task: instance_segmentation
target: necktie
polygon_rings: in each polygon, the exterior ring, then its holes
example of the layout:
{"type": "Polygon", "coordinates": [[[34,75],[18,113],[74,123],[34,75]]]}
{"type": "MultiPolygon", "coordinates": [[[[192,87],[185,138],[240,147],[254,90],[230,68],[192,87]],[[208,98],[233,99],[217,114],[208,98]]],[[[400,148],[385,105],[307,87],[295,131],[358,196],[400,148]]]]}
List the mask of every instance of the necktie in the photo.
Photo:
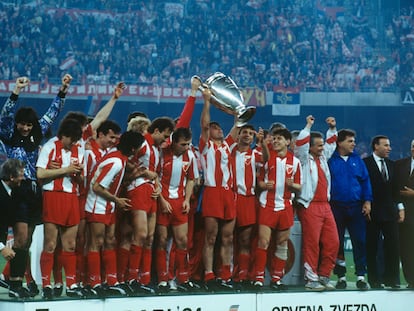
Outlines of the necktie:
{"type": "Polygon", "coordinates": [[[380,160],[381,164],[381,174],[384,181],[387,181],[388,180],[385,166],[385,163],[384,159],[382,159],[380,160]]]}

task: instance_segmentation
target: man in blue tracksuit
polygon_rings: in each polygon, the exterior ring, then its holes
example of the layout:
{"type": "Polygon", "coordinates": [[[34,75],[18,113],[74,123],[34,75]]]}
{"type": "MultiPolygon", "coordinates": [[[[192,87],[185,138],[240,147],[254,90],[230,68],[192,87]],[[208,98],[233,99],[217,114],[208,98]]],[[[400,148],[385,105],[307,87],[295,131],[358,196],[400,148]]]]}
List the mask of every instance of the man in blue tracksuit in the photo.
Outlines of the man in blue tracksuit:
{"type": "Polygon", "coordinates": [[[328,162],[331,175],[331,200],[330,202],[337,226],[340,243],[336,264],[334,272],[338,277],[338,281],[336,285],[337,289],[345,289],[347,285],[345,276],[346,268],[344,253],[344,237],[345,229],[347,229],[351,239],[353,250],[353,255],[357,278],[357,288],[363,290],[369,289],[365,280],[366,268],[366,218],[370,218],[372,195],[372,191],[368,172],[365,164],[358,154],[354,152],[356,135],[353,130],[343,129],[338,132],[337,147],[335,151],[328,162]]]}

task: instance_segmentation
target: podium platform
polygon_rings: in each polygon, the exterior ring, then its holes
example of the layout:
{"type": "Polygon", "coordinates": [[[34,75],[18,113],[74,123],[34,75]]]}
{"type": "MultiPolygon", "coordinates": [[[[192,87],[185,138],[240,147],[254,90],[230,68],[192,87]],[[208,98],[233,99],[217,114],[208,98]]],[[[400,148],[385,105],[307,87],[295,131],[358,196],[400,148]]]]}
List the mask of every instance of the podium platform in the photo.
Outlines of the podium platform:
{"type": "Polygon", "coordinates": [[[64,296],[55,300],[49,301],[43,300],[39,297],[25,301],[9,299],[6,290],[2,289],[0,293],[0,311],[7,311],[138,311],[268,311],[393,311],[402,311],[411,310],[414,296],[414,291],[405,289],[393,290],[377,290],[359,291],[354,289],[326,292],[307,292],[301,287],[291,287],[286,291],[276,293],[266,289],[259,293],[252,292],[234,293],[210,293],[202,292],[193,294],[170,293],[161,295],[98,299],[71,299],[64,296]]]}

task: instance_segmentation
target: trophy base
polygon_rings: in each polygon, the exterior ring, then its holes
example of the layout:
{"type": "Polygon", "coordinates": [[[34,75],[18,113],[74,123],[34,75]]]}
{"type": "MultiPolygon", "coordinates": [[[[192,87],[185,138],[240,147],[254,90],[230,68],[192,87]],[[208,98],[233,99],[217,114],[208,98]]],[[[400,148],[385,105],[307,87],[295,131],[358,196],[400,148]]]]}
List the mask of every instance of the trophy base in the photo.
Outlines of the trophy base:
{"type": "Polygon", "coordinates": [[[247,107],[241,111],[240,112],[238,115],[237,127],[240,127],[248,123],[248,122],[254,115],[256,111],[256,107],[250,106],[248,107],[247,107]]]}

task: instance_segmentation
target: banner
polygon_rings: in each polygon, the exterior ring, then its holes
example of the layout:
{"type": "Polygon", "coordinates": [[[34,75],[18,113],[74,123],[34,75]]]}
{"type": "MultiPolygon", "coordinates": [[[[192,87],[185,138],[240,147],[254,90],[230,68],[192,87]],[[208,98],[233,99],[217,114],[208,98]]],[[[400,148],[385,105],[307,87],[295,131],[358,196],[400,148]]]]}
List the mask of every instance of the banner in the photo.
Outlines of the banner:
{"type": "Polygon", "coordinates": [[[271,103],[272,107],[272,115],[285,116],[300,116],[300,92],[295,89],[282,88],[272,92],[267,92],[267,103],[271,103]]]}
{"type": "Polygon", "coordinates": [[[414,87],[410,87],[409,89],[403,90],[402,90],[401,94],[402,104],[414,104],[414,87]]]}
{"type": "Polygon", "coordinates": [[[288,295],[283,296],[280,294],[258,295],[257,307],[256,310],[265,311],[356,311],[380,311],[403,310],[408,310],[407,305],[412,292],[401,290],[402,291],[379,290],[371,290],[363,292],[355,290],[335,291],[319,293],[312,293],[298,292],[294,294],[294,298],[288,295]]]}
{"type": "MultiPolygon", "coordinates": [[[[124,91],[121,98],[128,101],[130,97],[134,97],[133,101],[138,98],[145,100],[165,102],[180,102],[184,103],[186,99],[191,93],[191,88],[171,87],[165,86],[128,84],[124,91]]],[[[89,97],[100,101],[104,97],[111,97],[114,91],[115,85],[105,84],[94,84],[76,85],[74,84],[69,87],[68,97],[89,97]]],[[[56,95],[59,91],[60,85],[55,85],[36,82],[30,82],[29,86],[24,89],[23,94],[38,95],[46,96],[51,95],[56,95]]],[[[258,88],[246,88],[241,90],[245,100],[245,105],[250,106],[266,106],[266,100],[265,91],[258,88]]],[[[0,81],[0,93],[11,93],[15,86],[15,81],[0,81]]],[[[197,93],[197,104],[203,104],[201,93],[197,93]]]]}
{"type": "Polygon", "coordinates": [[[56,311],[90,310],[99,311],[223,311],[396,311],[409,310],[412,302],[412,291],[406,290],[371,290],[362,292],[357,290],[334,291],[319,293],[302,291],[295,289],[290,291],[277,293],[265,290],[261,293],[233,293],[229,294],[217,293],[201,293],[185,295],[181,294],[174,294],[151,296],[131,297],[96,299],[58,299],[50,301],[43,301],[37,298],[27,301],[17,301],[1,298],[0,303],[0,310],[17,311],[37,311],[41,310],[56,311]]]}

